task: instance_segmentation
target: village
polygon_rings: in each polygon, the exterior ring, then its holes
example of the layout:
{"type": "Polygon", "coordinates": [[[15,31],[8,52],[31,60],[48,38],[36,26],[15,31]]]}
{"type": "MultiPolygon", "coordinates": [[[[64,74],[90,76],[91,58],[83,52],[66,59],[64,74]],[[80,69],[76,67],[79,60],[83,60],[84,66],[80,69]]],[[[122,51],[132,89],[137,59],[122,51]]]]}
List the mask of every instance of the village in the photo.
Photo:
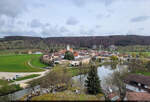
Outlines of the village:
{"type": "MultiPolygon", "coordinates": [[[[101,85],[103,92],[101,97],[98,97],[102,99],[100,100],[112,100],[110,101],[122,100],[121,97],[121,93],[124,97],[123,100],[146,100],[150,100],[150,76],[149,76],[142,74],[145,70],[138,73],[136,73],[137,68],[139,70],[135,65],[135,64],[140,63],[142,62],[138,62],[134,63],[134,61],[141,61],[145,60],[148,61],[150,60],[147,56],[143,57],[142,54],[124,53],[120,52],[117,50],[117,46],[113,45],[110,45],[107,49],[107,50],[102,49],[96,50],[94,46],[92,49],[75,49],[73,48],[68,44],[67,43],[66,48],[51,52],[37,51],[33,53],[32,51],[28,50],[28,55],[35,55],[42,56],[38,59],[42,63],[48,65],[45,67],[41,67],[41,69],[45,69],[45,71],[43,72],[18,73],[0,72],[0,77],[7,80],[9,82],[11,82],[10,85],[19,85],[23,90],[15,93],[15,94],[22,93],[17,99],[19,99],[25,96],[25,94],[27,95],[26,100],[31,99],[38,96],[51,93],[55,94],[59,90],[66,90],[61,84],[57,86],[48,86],[51,88],[43,88],[38,84],[34,85],[34,90],[29,88],[31,88],[30,82],[33,83],[38,82],[40,78],[44,78],[54,70],[58,67],[61,67],[57,69],[59,69],[63,66],[67,68],[66,70],[70,70],[71,71],[75,70],[79,70],[79,72],[73,72],[72,79],[79,80],[78,83],[83,84],[79,87],[83,87],[84,87],[84,82],[86,78],[89,71],[85,69],[91,67],[91,61],[96,65],[98,72],[97,72],[99,77],[101,81],[101,85]],[[117,78],[123,82],[121,82],[124,86],[120,86],[120,82],[118,87],[116,84],[117,79],[110,79],[116,82],[115,84],[111,83],[112,84],[103,82],[107,79],[102,79],[107,76],[107,78],[111,77],[114,78],[113,73],[118,72],[117,69],[121,73],[125,73],[122,71],[126,70],[125,74],[127,75],[121,79],[119,79],[121,75],[122,74],[118,74],[117,78]],[[34,74],[39,74],[37,77],[33,78],[16,81],[18,79],[28,75],[32,75],[34,74]],[[79,79],[81,78],[76,79],[75,77],[79,77],[80,75],[84,75],[83,79],[79,79]],[[120,88],[125,91],[123,91],[118,93],[117,88],[120,88]],[[29,91],[23,92],[28,89],[29,91]],[[135,66],[136,69],[134,69],[135,66]]],[[[82,88],[81,89],[77,88],[74,92],[75,94],[79,95],[84,93],[85,94],[82,88]]],[[[71,85],[78,87],[78,85],[74,84],[71,85]]],[[[27,63],[32,66],[30,62],[27,63]]],[[[43,82],[40,83],[43,84],[43,82]]]]}
{"type": "MultiPolygon", "coordinates": [[[[54,64],[54,66],[58,64],[62,65],[65,63],[69,63],[70,68],[80,66],[80,64],[86,64],[88,65],[93,58],[97,60],[100,59],[101,59],[101,63],[110,62],[113,60],[112,57],[113,56],[119,60],[117,61],[124,62],[130,62],[130,60],[135,59],[140,59],[140,57],[138,55],[134,56],[130,54],[123,54],[116,51],[114,51],[118,48],[116,46],[112,45],[109,47],[109,51],[98,51],[93,49],[87,50],[75,50],[68,45],[67,44],[67,48],[54,53],[46,54],[43,55],[42,58],[44,61],[48,62],[52,61],[54,64]],[[64,59],[65,54],[67,51],[73,53],[75,59],[71,60],[64,59]]],[[[126,90],[127,90],[125,96],[124,100],[150,100],[150,76],[145,76],[141,74],[137,74],[131,73],[123,79],[124,84],[125,82],[126,90]]],[[[113,92],[113,89],[109,88],[108,91],[106,91],[108,99],[109,99],[112,101],[120,100],[120,96],[115,92],[113,92]]],[[[79,91],[78,89],[77,93],[79,91]]]]}
{"type": "Polygon", "coordinates": [[[48,61],[54,61],[55,64],[62,64],[66,62],[69,62],[71,66],[79,66],[80,63],[84,64],[88,64],[92,58],[99,59],[101,59],[103,61],[108,61],[112,60],[109,58],[112,56],[116,56],[119,60],[123,60],[126,61],[131,58],[131,55],[129,54],[119,54],[119,52],[112,52],[113,49],[114,51],[116,47],[114,45],[110,46],[111,53],[110,51],[100,51],[89,49],[91,50],[72,50],[74,49],[69,47],[71,46],[67,45],[67,48],[63,50],[60,50],[60,51],[48,54],[44,54],[42,58],[43,60],[48,61]],[[66,60],[64,59],[65,53],[66,52],[68,51],[72,53],[73,53],[74,57],[74,60],[66,60]]]}

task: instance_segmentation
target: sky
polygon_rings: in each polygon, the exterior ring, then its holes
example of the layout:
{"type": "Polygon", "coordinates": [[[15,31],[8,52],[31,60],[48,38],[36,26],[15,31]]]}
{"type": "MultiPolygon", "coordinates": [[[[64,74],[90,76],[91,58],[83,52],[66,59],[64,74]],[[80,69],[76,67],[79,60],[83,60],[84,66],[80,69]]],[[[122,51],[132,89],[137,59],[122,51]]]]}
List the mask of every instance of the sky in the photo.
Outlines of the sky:
{"type": "Polygon", "coordinates": [[[0,37],[9,36],[24,36],[47,37],[52,37],[73,36],[96,36],[119,35],[141,35],[150,36],[150,0],[0,0],[0,37]]]}

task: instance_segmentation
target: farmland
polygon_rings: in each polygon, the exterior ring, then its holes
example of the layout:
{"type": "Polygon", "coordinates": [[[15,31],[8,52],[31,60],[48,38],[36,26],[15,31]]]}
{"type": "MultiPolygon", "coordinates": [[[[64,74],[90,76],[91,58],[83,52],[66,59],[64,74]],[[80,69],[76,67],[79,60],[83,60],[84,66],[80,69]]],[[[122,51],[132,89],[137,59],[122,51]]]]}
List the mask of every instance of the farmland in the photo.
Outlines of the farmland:
{"type": "Polygon", "coordinates": [[[38,68],[41,67],[46,67],[46,65],[45,65],[41,63],[40,63],[39,59],[41,55],[28,55],[24,54],[26,55],[6,55],[0,56],[0,72],[38,72],[43,71],[45,70],[38,68]],[[31,65],[28,64],[30,63],[31,65]]]}

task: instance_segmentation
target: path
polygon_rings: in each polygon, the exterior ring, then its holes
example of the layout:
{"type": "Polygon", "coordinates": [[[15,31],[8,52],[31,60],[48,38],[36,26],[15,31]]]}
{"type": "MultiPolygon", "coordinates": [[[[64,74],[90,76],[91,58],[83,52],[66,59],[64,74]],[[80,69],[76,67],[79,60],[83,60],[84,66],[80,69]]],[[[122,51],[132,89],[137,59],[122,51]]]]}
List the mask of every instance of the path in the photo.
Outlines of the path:
{"type": "MultiPolygon", "coordinates": [[[[32,80],[40,78],[44,76],[52,70],[46,70],[46,71],[39,73],[41,74],[40,76],[28,79],[19,81],[16,81],[10,84],[23,84],[28,82],[32,80]]],[[[38,73],[36,73],[36,74],[40,74],[38,73]]]]}

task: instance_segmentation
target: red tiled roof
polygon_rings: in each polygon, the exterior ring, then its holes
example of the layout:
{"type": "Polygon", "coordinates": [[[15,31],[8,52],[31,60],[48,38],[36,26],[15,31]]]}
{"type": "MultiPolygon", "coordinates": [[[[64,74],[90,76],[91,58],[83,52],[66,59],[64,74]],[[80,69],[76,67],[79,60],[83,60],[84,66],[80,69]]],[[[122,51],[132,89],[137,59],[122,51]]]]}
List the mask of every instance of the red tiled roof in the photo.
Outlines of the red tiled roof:
{"type": "Polygon", "coordinates": [[[78,52],[74,52],[74,56],[78,56],[79,55],[78,52]]]}

